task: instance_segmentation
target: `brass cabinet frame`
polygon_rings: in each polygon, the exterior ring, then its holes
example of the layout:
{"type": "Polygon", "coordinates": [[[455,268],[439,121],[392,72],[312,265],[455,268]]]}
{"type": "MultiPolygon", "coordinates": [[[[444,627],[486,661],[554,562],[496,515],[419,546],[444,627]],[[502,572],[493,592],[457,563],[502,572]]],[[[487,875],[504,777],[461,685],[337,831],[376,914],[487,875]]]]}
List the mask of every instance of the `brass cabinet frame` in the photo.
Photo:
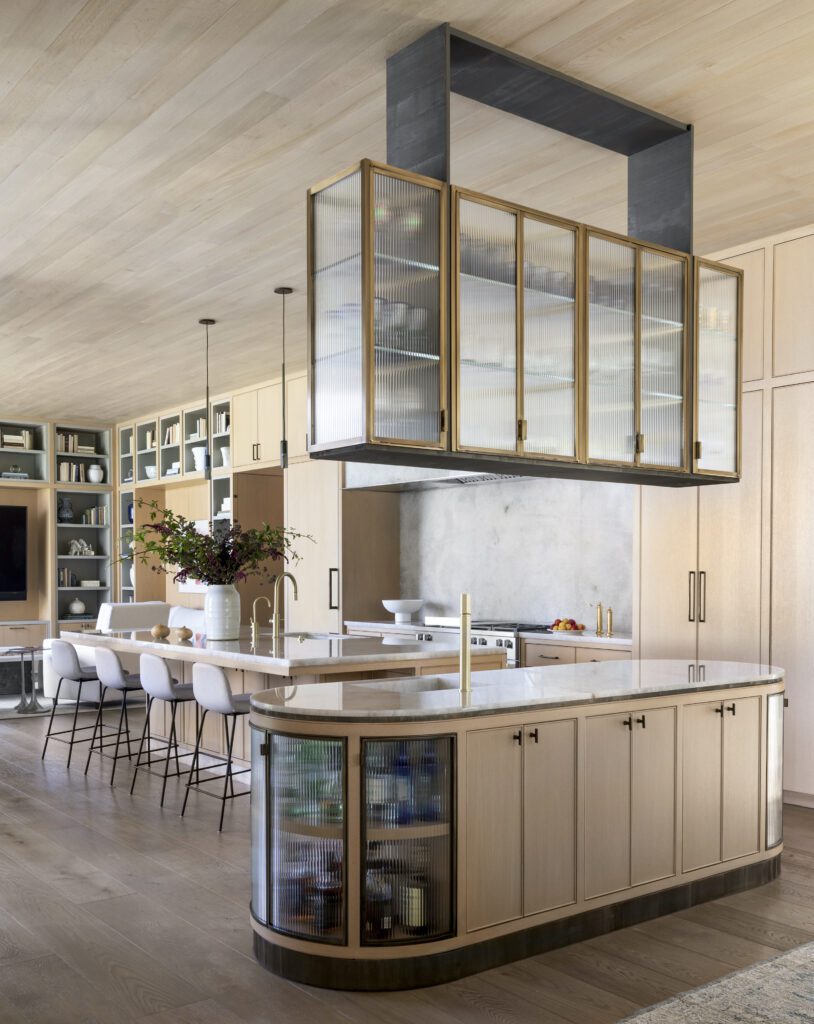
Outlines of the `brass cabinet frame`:
{"type": "Polygon", "coordinates": [[[448,185],[437,180],[366,158],[308,189],[307,196],[308,242],[307,248],[308,296],[308,348],[307,361],[309,369],[308,410],[309,450],[317,452],[365,444],[444,450],[448,449],[448,388],[447,375],[448,353],[448,185]],[[374,307],[375,276],[374,265],[375,243],[374,182],[375,174],[431,188],[439,194],[438,238],[439,254],[438,291],[439,313],[439,427],[437,441],[423,441],[377,435],[375,431],[375,340],[374,307]],[[363,316],[362,323],[362,377],[364,434],[360,436],[320,444],[312,441],[315,436],[315,406],[313,390],[315,385],[314,338],[315,326],[314,289],[314,230],[313,197],[356,172],[360,173],[361,201],[361,291],[363,316]]]}
{"type": "Polygon", "coordinates": [[[547,214],[518,204],[509,203],[473,190],[451,186],[452,277],[451,298],[451,366],[453,415],[452,450],[463,452],[519,456],[549,462],[577,463],[582,461],[580,430],[583,388],[581,376],[582,366],[580,338],[580,319],[583,294],[582,253],[582,228],[577,222],[547,214]],[[462,198],[471,202],[503,211],[515,216],[515,400],[515,445],[514,450],[463,445],[460,441],[460,416],[461,406],[460,383],[460,202],[462,198]],[[575,286],[573,330],[574,376],[574,416],[573,421],[574,455],[529,452],[525,450],[524,283],[524,226],[527,219],[569,230],[574,234],[574,278],[575,286]]]}
{"type": "Polygon", "coordinates": [[[699,257],[693,257],[693,323],[694,331],[692,389],[693,389],[692,444],[692,469],[694,474],[719,478],[740,479],[742,464],[742,428],[741,419],[743,360],[743,270],[718,262],[699,257]],[[706,470],[699,468],[697,455],[698,433],[699,361],[698,356],[700,332],[699,327],[699,280],[701,267],[709,268],[735,278],[738,283],[736,336],[737,340],[736,395],[736,441],[735,445],[736,459],[736,467],[734,471],[715,470],[706,470]]]}
{"type": "Polygon", "coordinates": [[[684,474],[689,473],[691,440],[695,421],[691,413],[690,351],[692,346],[692,299],[695,293],[691,277],[690,255],[651,243],[643,242],[621,234],[585,226],[585,237],[583,266],[584,288],[582,339],[584,370],[584,418],[582,429],[584,441],[584,460],[585,464],[610,466],[628,470],[632,468],[648,471],[661,471],[684,474]],[[671,257],[684,264],[684,321],[682,351],[682,460],[678,467],[640,461],[642,453],[634,443],[633,461],[606,460],[589,457],[589,367],[590,345],[589,318],[589,243],[592,236],[625,245],[634,250],[634,389],[634,431],[636,439],[641,435],[642,417],[641,363],[642,347],[641,254],[646,251],[671,257]]]}

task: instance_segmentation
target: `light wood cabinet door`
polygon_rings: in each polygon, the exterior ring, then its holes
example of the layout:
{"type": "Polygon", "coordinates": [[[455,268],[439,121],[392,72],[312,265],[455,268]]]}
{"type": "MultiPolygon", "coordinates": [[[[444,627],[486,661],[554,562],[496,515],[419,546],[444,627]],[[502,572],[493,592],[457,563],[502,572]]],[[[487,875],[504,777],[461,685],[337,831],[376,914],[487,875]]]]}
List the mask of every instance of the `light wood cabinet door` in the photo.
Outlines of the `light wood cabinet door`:
{"type": "Polygon", "coordinates": [[[724,701],[723,742],[722,768],[723,784],[722,860],[727,860],[755,853],[759,848],[759,783],[760,761],[760,697],[749,697],[736,700],[724,701]]]}
{"type": "Polygon", "coordinates": [[[231,405],[232,459],[235,470],[256,465],[257,419],[258,411],[256,390],[232,396],[231,405]]]}
{"type": "Polygon", "coordinates": [[[280,447],[282,436],[282,384],[274,384],[258,389],[257,394],[257,462],[268,464],[279,465],[280,459],[280,447]]]}
{"type": "MultiPolygon", "coordinates": [[[[23,646],[40,646],[46,638],[46,627],[45,623],[17,624],[11,624],[0,627],[0,646],[16,647],[23,646]]],[[[95,622],[89,625],[95,628],[95,622]]]]}
{"type": "Polygon", "coordinates": [[[340,530],[341,466],[340,462],[315,460],[292,465],[285,472],[285,525],[314,539],[303,538],[295,542],[295,549],[300,559],[289,567],[298,581],[298,600],[293,600],[293,594],[286,582],[286,630],[341,632],[340,589],[340,530]]]}
{"type": "Polygon", "coordinates": [[[732,660],[761,663],[761,575],[763,478],[762,465],[763,437],[763,392],[755,391],[742,394],[742,477],[739,483],[699,488],[699,589],[698,660],[732,660]]]}
{"type": "Polygon", "coordinates": [[[307,377],[288,379],[286,386],[286,432],[287,436],[289,460],[304,458],[308,455],[307,440],[308,425],[307,418],[307,377]]]}
{"type": "Polygon", "coordinates": [[[523,812],[523,912],[525,916],[576,902],[576,856],[577,724],[575,720],[564,720],[527,726],[524,731],[523,812]]]}
{"type": "Polygon", "coordinates": [[[684,872],[721,862],[722,795],[721,790],[722,756],[722,703],[718,701],[689,705],[683,709],[683,734],[682,867],[684,872]]]}
{"type": "Polygon", "coordinates": [[[466,917],[468,931],[516,919],[522,915],[522,770],[523,766],[522,729],[518,726],[469,733],[466,743],[466,917]]]}
{"type": "Polygon", "coordinates": [[[630,883],[631,745],[630,714],[590,716],[585,721],[585,848],[584,852],[585,896],[589,898],[615,892],[628,887],[630,883]]]}
{"type": "Polygon", "coordinates": [[[814,291],[811,287],[811,282],[814,277],[814,235],[806,235],[774,246],[774,325],[773,370],[775,375],[785,375],[814,369],[814,346],[811,339],[811,324],[814,320],[814,291]]]}
{"type": "Polygon", "coordinates": [[[607,650],[596,648],[581,648],[579,647],[575,649],[576,661],[577,664],[618,660],[631,660],[632,656],[630,651],[607,650]]]}
{"type": "Polygon", "coordinates": [[[765,254],[765,249],[761,248],[725,259],[719,262],[743,270],[742,377],[744,381],[761,380],[764,375],[765,254]]]}
{"type": "Polygon", "coordinates": [[[642,487],[641,492],[641,520],[640,529],[641,565],[639,622],[640,626],[640,658],[645,659],[662,658],[695,660],[697,643],[698,535],[698,488],[676,488],[642,487]]]}
{"type": "Polygon", "coordinates": [[[675,872],[676,786],[676,708],[662,708],[633,714],[631,780],[631,884],[636,885],[672,876],[675,872]]]}
{"type": "Polygon", "coordinates": [[[523,641],[523,667],[541,667],[565,664],[573,664],[576,659],[575,648],[561,644],[551,644],[523,641]]]}

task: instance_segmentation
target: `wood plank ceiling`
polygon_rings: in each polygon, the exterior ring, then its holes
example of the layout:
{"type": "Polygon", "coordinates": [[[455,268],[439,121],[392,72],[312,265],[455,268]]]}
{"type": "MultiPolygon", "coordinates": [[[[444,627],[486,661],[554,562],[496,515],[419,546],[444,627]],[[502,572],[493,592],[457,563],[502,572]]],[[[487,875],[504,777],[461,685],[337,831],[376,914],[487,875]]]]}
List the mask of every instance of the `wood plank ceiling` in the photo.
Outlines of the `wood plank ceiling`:
{"type": "MultiPolygon", "coordinates": [[[[305,187],[363,156],[385,156],[385,57],[442,20],[696,126],[696,251],[709,251],[814,220],[814,4],[800,0],[519,0],[498,6],[489,0],[17,0],[0,5],[0,415],[82,416],[116,420],[191,400],[203,393],[199,316],[218,318],[213,334],[213,385],[219,392],[276,374],[280,359],[279,302],[271,290],[283,282],[297,289],[290,304],[291,364],[305,365],[305,187]]],[[[625,227],[623,159],[457,97],[453,100],[454,181],[616,230],[625,227]]]]}

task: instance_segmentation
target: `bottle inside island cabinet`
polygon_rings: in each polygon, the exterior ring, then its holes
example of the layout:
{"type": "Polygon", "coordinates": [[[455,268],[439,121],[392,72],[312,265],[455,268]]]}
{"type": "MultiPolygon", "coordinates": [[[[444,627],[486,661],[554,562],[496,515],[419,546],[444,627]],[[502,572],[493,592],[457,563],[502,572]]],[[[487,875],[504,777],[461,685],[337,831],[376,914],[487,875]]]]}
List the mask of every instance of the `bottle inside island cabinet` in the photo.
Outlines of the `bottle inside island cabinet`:
{"type": "Polygon", "coordinates": [[[408,739],[367,739],[362,742],[363,882],[361,934],[363,945],[434,940],[452,933],[452,872],[453,774],[454,740],[450,736],[408,739]]]}

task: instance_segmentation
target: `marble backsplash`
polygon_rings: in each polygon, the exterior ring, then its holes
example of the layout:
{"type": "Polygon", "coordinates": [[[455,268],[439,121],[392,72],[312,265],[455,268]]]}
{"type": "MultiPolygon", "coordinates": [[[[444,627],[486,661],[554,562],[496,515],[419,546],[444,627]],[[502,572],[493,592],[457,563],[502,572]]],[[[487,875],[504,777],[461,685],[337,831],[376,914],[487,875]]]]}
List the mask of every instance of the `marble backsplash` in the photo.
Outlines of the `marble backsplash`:
{"type": "Polygon", "coordinates": [[[457,615],[459,595],[464,590],[471,593],[474,619],[490,618],[545,623],[559,616],[572,616],[594,627],[597,601],[614,609],[614,632],[630,634],[632,622],[632,567],[635,486],[631,485],[550,479],[522,479],[402,493],[401,500],[401,597],[426,599],[423,615],[457,615]]]}

